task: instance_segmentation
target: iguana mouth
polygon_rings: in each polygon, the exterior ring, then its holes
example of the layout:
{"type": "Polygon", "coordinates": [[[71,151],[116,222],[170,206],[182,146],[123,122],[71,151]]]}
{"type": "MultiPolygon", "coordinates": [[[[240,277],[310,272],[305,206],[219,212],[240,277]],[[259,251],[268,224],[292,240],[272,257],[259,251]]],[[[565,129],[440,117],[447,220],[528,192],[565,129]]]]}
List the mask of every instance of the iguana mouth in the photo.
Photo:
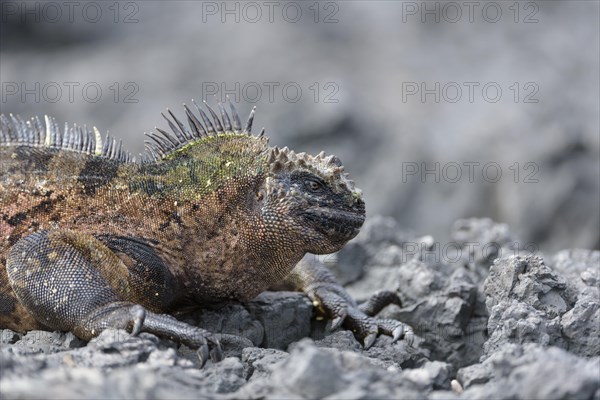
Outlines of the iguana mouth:
{"type": "Polygon", "coordinates": [[[328,236],[334,232],[351,238],[357,235],[360,228],[363,225],[365,218],[364,212],[360,213],[349,211],[336,210],[334,211],[322,208],[309,208],[302,213],[303,217],[312,222],[315,229],[320,232],[328,236]]]}

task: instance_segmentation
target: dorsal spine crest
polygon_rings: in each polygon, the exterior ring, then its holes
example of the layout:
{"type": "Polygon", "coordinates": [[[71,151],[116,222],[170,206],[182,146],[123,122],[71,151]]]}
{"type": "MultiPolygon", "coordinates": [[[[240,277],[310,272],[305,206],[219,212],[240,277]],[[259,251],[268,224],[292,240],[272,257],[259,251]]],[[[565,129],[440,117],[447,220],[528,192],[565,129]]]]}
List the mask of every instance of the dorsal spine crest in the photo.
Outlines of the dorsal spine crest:
{"type": "MultiPolygon", "coordinates": [[[[1,114],[0,119],[0,146],[26,146],[71,151],[125,163],[135,162],[135,158],[128,152],[123,149],[121,142],[107,134],[104,140],[96,127],[89,128],[82,126],[65,124],[62,131],[54,117],[45,116],[43,124],[37,116],[27,121],[16,115],[11,114],[7,115],[1,114]]],[[[241,121],[234,105],[230,102],[230,114],[222,104],[218,103],[220,116],[204,101],[206,107],[212,119],[192,100],[198,112],[200,118],[184,104],[188,126],[178,119],[174,113],[167,109],[167,115],[162,114],[169,126],[170,132],[157,128],[155,132],[147,134],[149,140],[145,141],[146,151],[141,157],[141,163],[150,163],[172,158],[172,156],[208,137],[228,135],[242,135],[254,137],[251,132],[255,111],[255,106],[251,111],[244,129],[242,130],[241,121]]],[[[263,132],[257,137],[262,137],[263,132]]]]}

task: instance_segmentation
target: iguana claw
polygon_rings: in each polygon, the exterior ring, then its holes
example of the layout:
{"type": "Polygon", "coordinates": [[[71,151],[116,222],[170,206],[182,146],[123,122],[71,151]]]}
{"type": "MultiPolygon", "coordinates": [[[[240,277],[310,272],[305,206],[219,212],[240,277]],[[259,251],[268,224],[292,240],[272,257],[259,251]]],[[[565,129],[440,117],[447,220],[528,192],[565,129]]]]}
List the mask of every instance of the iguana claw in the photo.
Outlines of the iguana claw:
{"type": "Polygon", "coordinates": [[[393,343],[400,339],[403,336],[404,332],[404,328],[401,326],[400,326],[393,330],[393,334],[392,337],[393,337],[392,341],[393,343]]]}
{"type": "Polygon", "coordinates": [[[346,319],[347,312],[343,312],[343,315],[340,315],[331,320],[331,326],[329,330],[331,331],[335,331],[336,330],[341,326],[344,321],[345,317],[346,319]]]}
{"type": "Polygon", "coordinates": [[[414,332],[412,328],[410,326],[406,325],[405,326],[404,339],[409,346],[412,346],[414,342],[414,332]]]}
{"type": "Polygon", "coordinates": [[[211,359],[213,362],[217,362],[221,361],[224,357],[224,354],[220,344],[218,340],[215,339],[215,342],[216,346],[210,351],[210,355],[211,359]]]}
{"type": "Polygon", "coordinates": [[[223,351],[219,341],[213,337],[207,337],[205,343],[200,346],[197,351],[197,354],[200,361],[200,368],[204,367],[205,363],[209,360],[209,356],[213,363],[221,361],[224,357],[223,351]]]}
{"type": "Polygon", "coordinates": [[[198,348],[197,353],[198,357],[200,361],[200,368],[203,368],[209,357],[209,349],[207,344],[204,344],[198,348]]]}
{"type": "Polygon", "coordinates": [[[131,332],[131,336],[137,336],[142,330],[146,314],[145,309],[140,306],[135,306],[130,310],[133,315],[133,326],[131,332]]]}
{"type": "Polygon", "coordinates": [[[365,350],[370,348],[373,344],[375,341],[377,337],[377,333],[375,332],[367,335],[364,340],[364,348],[365,350]]]}

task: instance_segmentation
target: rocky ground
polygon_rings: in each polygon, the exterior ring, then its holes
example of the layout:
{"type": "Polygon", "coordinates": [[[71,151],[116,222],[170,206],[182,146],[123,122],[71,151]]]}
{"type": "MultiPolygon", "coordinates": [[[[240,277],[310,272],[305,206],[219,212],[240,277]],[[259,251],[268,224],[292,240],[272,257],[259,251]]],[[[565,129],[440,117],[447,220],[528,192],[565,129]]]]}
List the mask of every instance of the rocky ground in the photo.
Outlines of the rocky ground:
{"type": "Polygon", "coordinates": [[[403,301],[403,308],[391,305],[380,314],[405,321],[414,327],[417,337],[412,346],[382,336],[366,352],[348,330],[328,333],[324,322],[313,319],[311,304],[302,293],[265,293],[247,304],[232,303],[181,317],[220,333],[228,358],[199,370],[194,351],[145,333],[133,338],[123,331],[108,330],[87,344],[70,334],[35,331],[22,336],[6,329],[1,331],[0,384],[2,398],[110,398],[252,398],[326,398],[330,399],[413,398],[448,399],[515,398],[600,399],[600,251],[566,250],[551,256],[527,253],[504,225],[485,219],[459,220],[453,228],[452,242],[440,243],[430,236],[420,237],[400,229],[394,219],[370,218],[360,235],[333,259],[325,258],[351,293],[361,301],[379,289],[397,290],[403,301]]]}

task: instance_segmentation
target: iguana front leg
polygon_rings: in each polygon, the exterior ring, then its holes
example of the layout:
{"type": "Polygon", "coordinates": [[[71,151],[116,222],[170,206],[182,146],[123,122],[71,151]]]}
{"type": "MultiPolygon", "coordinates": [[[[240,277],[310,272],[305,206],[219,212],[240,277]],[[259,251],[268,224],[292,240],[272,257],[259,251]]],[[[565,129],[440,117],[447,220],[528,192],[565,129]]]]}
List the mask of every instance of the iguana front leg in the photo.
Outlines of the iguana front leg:
{"type": "MultiPolygon", "coordinates": [[[[169,315],[153,313],[147,309],[162,310],[173,300],[176,289],[168,271],[165,266],[156,261],[152,265],[128,267],[107,245],[92,236],[65,230],[39,231],[19,240],[8,253],[6,268],[11,286],[22,305],[39,321],[50,328],[71,332],[87,341],[109,327],[126,329],[134,335],[142,331],[169,338],[196,349],[203,365],[210,355],[214,360],[220,360],[223,355],[218,341],[209,332],[182,322],[169,315]]],[[[144,253],[139,248],[144,243],[131,241],[126,244],[131,249],[137,247],[137,253],[144,253]]],[[[125,238],[114,240],[108,244],[118,246],[125,238]]]]}
{"type": "Polygon", "coordinates": [[[297,290],[301,290],[307,294],[315,306],[332,318],[330,330],[334,330],[343,325],[354,332],[356,336],[363,340],[365,349],[371,347],[379,333],[392,336],[394,341],[403,338],[411,345],[415,334],[411,327],[399,321],[387,319],[373,318],[381,309],[390,304],[402,305],[396,293],[388,291],[381,291],[375,294],[365,303],[358,305],[341,285],[337,281],[333,274],[313,254],[307,254],[296,266],[288,276],[285,283],[291,286],[297,290]]]}

